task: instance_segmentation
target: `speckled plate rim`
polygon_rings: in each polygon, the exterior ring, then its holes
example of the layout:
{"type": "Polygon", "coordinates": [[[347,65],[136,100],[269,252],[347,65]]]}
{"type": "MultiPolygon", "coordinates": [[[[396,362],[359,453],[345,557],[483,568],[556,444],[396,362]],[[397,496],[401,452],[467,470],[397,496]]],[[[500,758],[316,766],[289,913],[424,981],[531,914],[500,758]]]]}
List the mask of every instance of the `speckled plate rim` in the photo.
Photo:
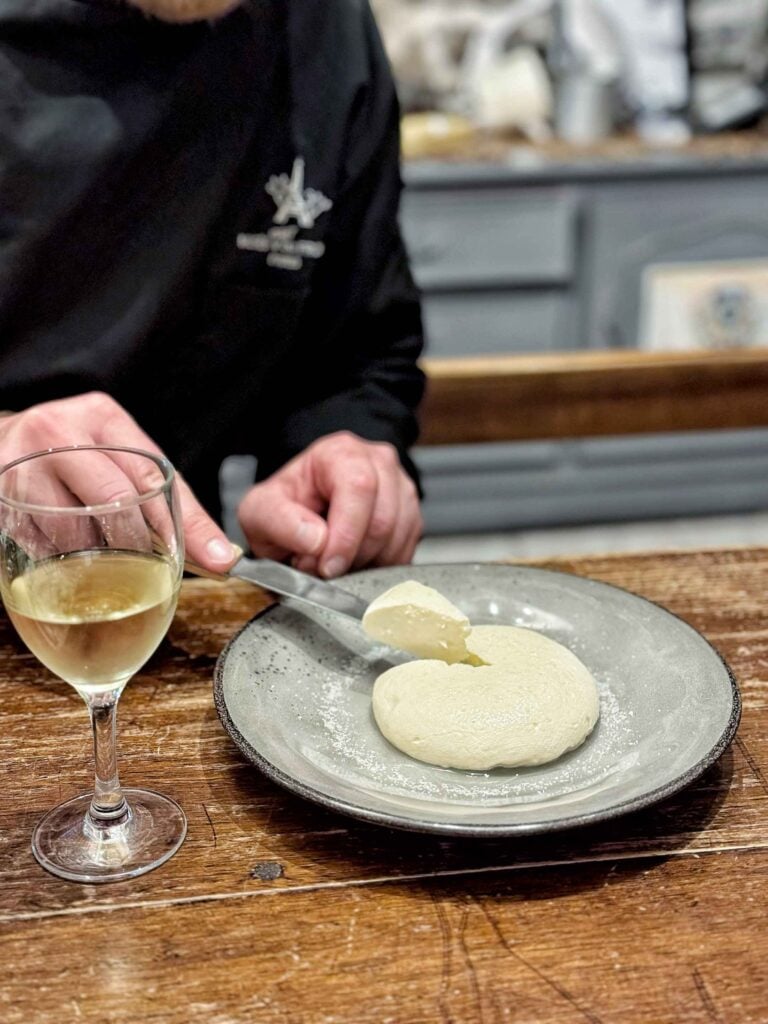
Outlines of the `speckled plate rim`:
{"type": "MultiPolygon", "coordinates": [[[[283,771],[262,755],[239,730],[230,715],[224,694],[224,675],[227,658],[243,633],[256,621],[270,615],[280,604],[271,605],[256,615],[233,635],[218,657],[214,671],[213,690],[215,709],[224,728],[244,756],[272,781],[299,796],[326,808],[366,822],[407,831],[481,838],[517,836],[563,831],[609,820],[646,808],[672,796],[689,786],[720,758],[733,740],[741,718],[742,704],[736,677],[722,655],[707,638],[682,618],[662,605],[626,588],[570,573],[509,563],[507,567],[513,571],[566,579],[572,585],[574,580],[583,579],[591,584],[628,594],[677,621],[680,627],[693,633],[711,650],[723,666],[731,690],[731,711],[723,732],[707,753],[674,778],[663,785],[625,801],[618,801],[594,812],[567,818],[553,818],[530,822],[508,822],[476,824],[422,820],[381,811],[331,795],[283,771]]],[[[445,563],[430,568],[471,568],[484,563],[445,563]]]]}

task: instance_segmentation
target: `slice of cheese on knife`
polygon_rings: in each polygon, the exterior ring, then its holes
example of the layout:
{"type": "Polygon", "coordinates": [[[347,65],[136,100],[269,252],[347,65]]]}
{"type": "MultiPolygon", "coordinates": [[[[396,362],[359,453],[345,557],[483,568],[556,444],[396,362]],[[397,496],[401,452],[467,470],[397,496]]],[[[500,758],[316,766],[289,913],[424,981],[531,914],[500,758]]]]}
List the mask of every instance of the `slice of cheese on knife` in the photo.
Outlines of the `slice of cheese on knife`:
{"type": "Polygon", "coordinates": [[[468,618],[447,599],[434,589],[412,579],[394,586],[375,599],[369,606],[362,620],[363,628],[370,637],[390,646],[405,650],[419,658],[438,659],[448,663],[462,662],[470,655],[465,644],[471,628],[468,618]]]}

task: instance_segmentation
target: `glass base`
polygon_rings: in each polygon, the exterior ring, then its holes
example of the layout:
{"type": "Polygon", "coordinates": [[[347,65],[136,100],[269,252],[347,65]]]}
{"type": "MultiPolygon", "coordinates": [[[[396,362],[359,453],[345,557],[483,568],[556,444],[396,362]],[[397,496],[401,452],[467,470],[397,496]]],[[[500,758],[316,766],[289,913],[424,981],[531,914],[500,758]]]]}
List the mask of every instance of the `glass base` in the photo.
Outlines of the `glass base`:
{"type": "Polygon", "coordinates": [[[166,862],[180,847],[186,835],[187,823],[184,813],[176,801],[151,791],[138,789],[124,789],[123,794],[128,804],[128,814],[113,824],[100,825],[88,815],[93,794],[83,794],[56,807],[45,815],[35,829],[32,840],[32,851],[39,864],[48,871],[67,880],[89,883],[113,882],[139,876],[166,862]]]}

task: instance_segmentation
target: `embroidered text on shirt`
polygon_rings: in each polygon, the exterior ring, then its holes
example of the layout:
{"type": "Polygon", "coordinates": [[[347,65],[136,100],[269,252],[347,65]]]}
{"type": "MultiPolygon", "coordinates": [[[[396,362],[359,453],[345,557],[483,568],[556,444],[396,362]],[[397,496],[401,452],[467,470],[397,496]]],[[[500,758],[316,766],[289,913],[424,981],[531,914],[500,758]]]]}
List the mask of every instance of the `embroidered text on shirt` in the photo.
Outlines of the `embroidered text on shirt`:
{"type": "Polygon", "coordinates": [[[305,163],[303,158],[297,157],[294,161],[290,177],[286,173],[271,176],[265,187],[274,200],[277,208],[273,218],[274,226],[266,233],[253,234],[239,233],[236,239],[237,249],[266,253],[266,264],[288,270],[299,270],[303,265],[304,258],[316,259],[322,256],[325,250],[324,242],[296,238],[300,228],[310,229],[314,226],[318,217],[333,207],[332,201],[318,190],[304,187],[305,163]],[[290,219],[296,220],[296,226],[288,225],[290,219]]]}

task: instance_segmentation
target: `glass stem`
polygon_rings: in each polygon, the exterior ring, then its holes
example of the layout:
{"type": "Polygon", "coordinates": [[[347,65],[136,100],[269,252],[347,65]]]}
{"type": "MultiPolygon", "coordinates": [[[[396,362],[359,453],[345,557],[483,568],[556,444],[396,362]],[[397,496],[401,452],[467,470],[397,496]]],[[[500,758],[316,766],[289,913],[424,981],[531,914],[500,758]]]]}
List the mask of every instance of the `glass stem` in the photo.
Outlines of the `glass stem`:
{"type": "Polygon", "coordinates": [[[128,807],[120,786],[117,764],[116,725],[117,704],[121,688],[94,694],[83,694],[90,714],[94,742],[95,764],[95,777],[94,792],[89,811],[89,816],[94,824],[105,827],[116,823],[128,813],[128,807]]]}

